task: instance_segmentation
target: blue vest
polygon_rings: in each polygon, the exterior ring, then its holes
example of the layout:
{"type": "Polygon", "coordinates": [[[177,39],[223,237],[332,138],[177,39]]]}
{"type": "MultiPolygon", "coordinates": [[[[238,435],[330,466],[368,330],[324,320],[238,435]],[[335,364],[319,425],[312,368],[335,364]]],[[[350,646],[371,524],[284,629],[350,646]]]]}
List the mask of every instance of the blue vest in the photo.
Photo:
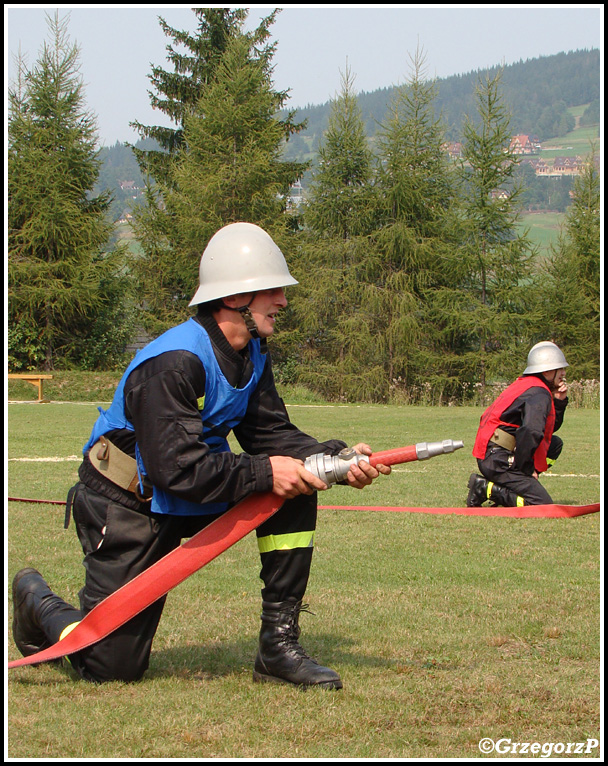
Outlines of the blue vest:
{"type": "MultiPolygon", "coordinates": [[[[138,352],[124,373],[116,390],[112,403],[107,410],[99,409],[100,414],[93,427],[91,435],[83,450],[83,455],[98,441],[99,437],[114,429],[134,430],[132,423],[126,418],[124,410],[124,385],[130,373],[146,361],[168,351],[183,350],[193,353],[200,359],[204,367],[206,377],[205,394],[198,404],[203,426],[202,437],[213,453],[230,451],[227,439],[228,434],[244,417],[251,396],[257,386],[263,372],[267,358],[261,351],[259,340],[249,341],[249,352],[253,367],[253,373],[245,388],[234,388],[228,383],[219,366],[206,330],[192,318],[185,322],[167,331],[138,352]]],[[[198,503],[182,499],[153,486],[151,512],[181,515],[199,515],[225,512],[229,503],[198,503]]],[[[136,458],[140,479],[147,473],[136,443],[136,458]]]]}

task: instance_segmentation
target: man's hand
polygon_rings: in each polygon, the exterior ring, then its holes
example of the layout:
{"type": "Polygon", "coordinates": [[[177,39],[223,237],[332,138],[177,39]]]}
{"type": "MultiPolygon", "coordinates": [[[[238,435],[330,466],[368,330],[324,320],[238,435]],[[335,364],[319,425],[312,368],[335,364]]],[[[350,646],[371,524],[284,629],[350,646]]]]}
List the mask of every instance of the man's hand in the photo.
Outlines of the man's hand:
{"type": "Polygon", "coordinates": [[[329,488],[323,481],[305,469],[303,461],[284,456],[274,456],[269,458],[271,463],[273,474],[273,492],[281,498],[291,499],[301,494],[311,495],[317,490],[321,491],[329,488]]]}
{"type": "Polygon", "coordinates": [[[566,398],[568,389],[567,384],[565,377],[561,379],[561,380],[557,389],[554,393],[554,398],[562,400],[566,398]]]}
{"type": "MultiPolygon", "coordinates": [[[[346,477],[348,484],[354,488],[360,489],[371,484],[380,474],[387,475],[391,473],[391,467],[379,464],[373,468],[368,462],[363,461],[351,467],[346,477]]],[[[360,443],[352,447],[357,453],[368,456],[372,454],[372,449],[367,443],[360,443]]]]}

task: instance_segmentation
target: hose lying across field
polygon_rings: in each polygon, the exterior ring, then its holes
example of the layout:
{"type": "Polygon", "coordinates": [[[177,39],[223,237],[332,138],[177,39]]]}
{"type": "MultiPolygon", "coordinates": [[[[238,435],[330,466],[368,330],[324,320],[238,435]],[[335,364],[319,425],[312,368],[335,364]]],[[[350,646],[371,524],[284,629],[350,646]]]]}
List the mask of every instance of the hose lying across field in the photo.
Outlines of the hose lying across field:
{"type": "MultiPolygon", "coordinates": [[[[318,510],[358,511],[363,512],[404,512],[446,515],[450,514],[489,517],[507,517],[524,519],[529,518],[570,518],[600,512],[600,503],[579,506],[555,504],[546,505],[515,507],[413,507],[391,506],[341,506],[319,505],[318,510]]],[[[37,504],[45,504],[65,506],[66,500],[52,500],[9,497],[8,502],[21,502],[37,504]]]]}
{"type": "MultiPolygon", "coordinates": [[[[102,639],[120,627],[270,518],[283,505],[284,500],[272,492],[251,495],[233,507],[202,530],[95,606],[69,634],[52,646],[37,653],[8,663],[8,668],[12,668],[49,661],[80,651],[102,639]]],[[[480,516],[506,516],[518,518],[549,518],[572,517],[599,512],[600,503],[582,506],[547,505],[516,508],[424,508],[345,506],[318,506],[327,510],[387,511],[447,514],[453,513],[480,516]]],[[[422,443],[361,458],[350,451],[325,461],[318,461],[314,469],[329,484],[339,481],[347,471],[347,463],[363,459],[373,465],[384,464],[388,465],[419,460],[454,451],[462,446],[462,442],[442,442],[422,443]]],[[[63,501],[8,498],[9,501],[65,505],[63,501]]]]}

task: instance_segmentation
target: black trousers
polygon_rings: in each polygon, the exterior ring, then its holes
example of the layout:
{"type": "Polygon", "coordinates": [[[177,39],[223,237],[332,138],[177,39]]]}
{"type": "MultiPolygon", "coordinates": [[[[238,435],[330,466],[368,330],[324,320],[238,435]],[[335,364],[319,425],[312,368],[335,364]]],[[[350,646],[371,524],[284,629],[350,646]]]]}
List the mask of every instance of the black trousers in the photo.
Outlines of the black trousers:
{"type": "MultiPolygon", "coordinates": [[[[477,461],[481,474],[488,480],[505,487],[524,499],[525,505],[537,505],[552,504],[553,500],[539,480],[512,468],[509,459],[513,454],[497,445],[489,444],[487,449],[485,458],[477,461]]],[[[553,434],[547,456],[550,462],[555,461],[561,453],[563,446],[563,442],[560,437],[553,434]]]]}
{"type": "MultiPolygon", "coordinates": [[[[80,482],[75,489],[72,502],[72,512],[78,536],[84,552],[85,584],[79,594],[81,614],[85,615],[102,600],[149,567],[214,520],[217,516],[182,517],[158,514],[144,514],[112,501],[80,482]]],[[[316,495],[302,495],[284,503],[280,510],[256,530],[257,537],[266,541],[261,557],[262,598],[267,601],[301,600],[306,589],[312,557],[312,539],[316,525],[317,505],[316,495]],[[309,540],[309,544],[302,546],[302,540],[309,540]]],[[[112,680],[135,681],[142,677],[148,666],[152,644],[166,600],[164,596],[106,638],[70,657],[71,664],[83,679],[95,682],[112,680]]],[[[59,636],[50,637],[54,643],[59,636]]]]}

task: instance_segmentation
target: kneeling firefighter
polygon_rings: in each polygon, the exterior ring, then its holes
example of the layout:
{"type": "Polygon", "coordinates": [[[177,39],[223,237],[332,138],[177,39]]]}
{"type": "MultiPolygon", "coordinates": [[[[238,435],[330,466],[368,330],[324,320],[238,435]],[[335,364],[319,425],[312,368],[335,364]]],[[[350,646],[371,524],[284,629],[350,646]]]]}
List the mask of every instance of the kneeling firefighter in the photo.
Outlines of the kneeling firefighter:
{"type": "Polygon", "coordinates": [[[528,355],[526,368],[521,376],[509,386],[486,410],[481,417],[473,452],[482,475],[471,474],[468,485],[469,491],[466,503],[467,507],[478,507],[488,501],[493,505],[511,507],[548,504],[553,502],[549,494],[539,481],[539,476],[553,464],[562,451],[563,441],[553,433],[561,427],[568,402],[565,369],[568,365],[563,353],[554,342],[544,341],[533,346],[528,355]]]}
{"type": "MultiPolygon", "coordinates": [[[[309,657],[299,643],[299,618],[311,568],[317,511],[316,492],[327,485],[304,467],[304,458],[317,453],[336,455],[347,445],[338,439],[321,443],[292,424],[276,389],[266,341],[273,334],[277,315],[287,304],[283,288],[296,284],[281,252],[269,235],[256,225],[242,222],[225,225],[211,238],[200,259],[199,286],[190,304],[197,307],[197,314],[163,334],[139,352],[125,371],[108,411],[101,411],[83,451],[78,481],[67,499],[84,553],[85,579],[78,610],[52,591],[38,571],[29,567],[18,572],[13,581],[13,636],[22,654],[29,655],[48,647],[67,634],[93,607],[245,497],[271,491],[285,500],[279,511],[256,530],[261,561],[262,609],[258,651],[254,666],[254,680],[338,689],[343,686],[339,674],[309,657]],[[233,454],[227,440],[231,431],[244,452],[233,454]]],[[[140,680],[148,666],[152,643],[165,603],[165,596],[105,638],[68,658],[78,676],[91,682],[140,680]]],[[[391,468],[362,462],[351,467],[345,482],[360,489],[391,468]]],[[[369,445],[362,443],[353,448],[363,456],[373,454],[369,445]]],[[[202,624],[208,606],[200,605],[202,624]]]]}

